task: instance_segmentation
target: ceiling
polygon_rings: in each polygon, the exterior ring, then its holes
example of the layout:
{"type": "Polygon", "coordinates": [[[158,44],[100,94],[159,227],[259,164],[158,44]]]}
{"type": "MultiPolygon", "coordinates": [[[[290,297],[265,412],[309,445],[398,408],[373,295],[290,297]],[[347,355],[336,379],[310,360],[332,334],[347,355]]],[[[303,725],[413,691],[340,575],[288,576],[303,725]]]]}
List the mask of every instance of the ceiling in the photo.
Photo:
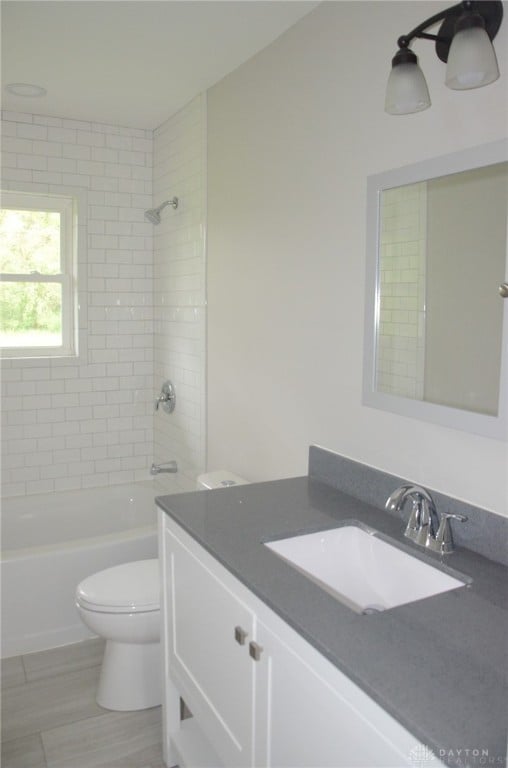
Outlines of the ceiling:
{"type": "Polygon", "coordinates": [[[197,95],[221,79],[274,40],[319,3],[305,0],[124,0],[3,0],[1,4],[2,92],[2,109],[151,129],[158,126],[197,95]],[[22,97],[9,94],[5,89],[7,83],[28,83],[42,86],[48,91],[44,97],[22,97]]]}

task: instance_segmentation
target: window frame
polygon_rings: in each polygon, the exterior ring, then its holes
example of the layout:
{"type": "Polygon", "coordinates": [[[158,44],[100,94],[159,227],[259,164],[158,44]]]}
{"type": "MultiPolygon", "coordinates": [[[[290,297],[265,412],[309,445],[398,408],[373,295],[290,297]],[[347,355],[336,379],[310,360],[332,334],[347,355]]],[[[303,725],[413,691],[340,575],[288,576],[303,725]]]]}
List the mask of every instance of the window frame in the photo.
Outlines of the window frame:
{"type": "Polygon", "coordinates": [[[1,209],[26,210],[46,212],[56,212],[60,214],[60,272],[55,274],[27,273],[0,273],[1,282],[56,283],[61,285],[62,309],[62,344],[55,346],[0,346],[1,358],[33,358],[72,357],[77,356],[77,238],[78,230],[76,198],[68,194],[57,194],[8,190],[3,190],[1,194],[1,209]]]}

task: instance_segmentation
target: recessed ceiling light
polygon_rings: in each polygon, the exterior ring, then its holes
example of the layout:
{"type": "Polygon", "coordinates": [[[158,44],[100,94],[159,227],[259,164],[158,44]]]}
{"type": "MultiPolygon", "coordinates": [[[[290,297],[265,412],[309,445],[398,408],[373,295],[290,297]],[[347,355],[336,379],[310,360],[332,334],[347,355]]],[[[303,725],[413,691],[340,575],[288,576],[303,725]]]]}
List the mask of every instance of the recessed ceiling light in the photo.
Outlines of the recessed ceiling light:
{"type": "Polygon", "coordinates": [[[5,86],[6,90],[13,95],[25,97],[41,97],[47,94],[46,89],[38,85],[23,83],[10,83],[5,86]]]}

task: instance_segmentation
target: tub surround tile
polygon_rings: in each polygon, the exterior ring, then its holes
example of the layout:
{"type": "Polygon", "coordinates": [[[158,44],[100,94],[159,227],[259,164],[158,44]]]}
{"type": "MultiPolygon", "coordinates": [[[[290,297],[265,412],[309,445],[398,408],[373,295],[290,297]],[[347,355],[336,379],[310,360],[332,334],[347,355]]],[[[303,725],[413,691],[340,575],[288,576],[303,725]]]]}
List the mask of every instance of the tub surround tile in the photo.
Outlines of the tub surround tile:
{"type": "Polygon", "coordinates": [[[101,638],[95,638],[91,640],[25,655],[22,659],[27,681],[34,681],[44,678],[53,677],[68,672],[96,667],[101,664],[104,651],[105,641],[101,638]]]}
{"type": "Polygon", "coordinates": [[[3,737],[6,741],[50,729],[56,726],[95,716],[103,711],[95,702],[95,695],[100,669],[96,668],[68,672],[54,677],[33,681],[8,689],[8,695],[3,696],[2,718],[3,724],[3,737]]]}
{"type": "Polygon", "coordinates": [[[48,768],[106,768],[132,768],[145,763],[150,756],[141,756],[145,750],[152,750],[151,757],[162,742],[161,708],[157,707],[139,712],[104,712],[97,716],[44,731],[42,737],[48,768]]]}
{"type": "Polygon", "coordinates": [[[11,740],[6,742],[2,742],[1,759],[2,768],[47,768],[47,765],[43,748],[40,734],[37,733],[29,736],[11,740]]]}
{"type": "Polygon", "coordinates": [[[145,478],[152,458],[153,376],[152,226],[144,221],[143,211],[152,206],[152,131],[143,131],[139,137],[132,134],[131,128],[76,122],[48,125],[46,116],[17,113],[3,113],[2,124],[5,151],[2,157],[2,183],[8,188],[59,194],[80,193],[78,278],[80,303],[79,356],[72,359],[43,358],[3,360],[4,390],[3,414],[6,429],[2,431],[2,453],[6,460],[2,469],[3,492],[6,497],[102,485],[104,473],[108,485],[145,478]],[[144,447],[139,455],[142,466],[121,466],[122,480],[117,481],[115,471],[103,471],[101,458],[86,459],[83,453],[73,460],[71,450],[81,451],[65,431],[70,426],[79,434],[86,420],[88,433],[97,437],[108,429],[114,441],[108,448],[129,446],[132,452],[141,442],[144,447]],[[128,396],[124,410],[130,412],[118,428],[109,430],[109,415],[91,415],[94,404],[77,396],[86,391],[103,397],[108,391],[121,389],[128,396]],[[21,449],[31,467],[30,480],[7,461],[15,459],[21,449]],[[37,408],[27,408],[18,395],[33,396],[35,390],[40,397],[37,408]],[[118,374],[106,364],[123,363],[124,386],[118,384],[118,374]],[[134,314],[143,311],[142,325],[135,324],[134,314]],[[48,429],[40,436],[41,425],[48,429]],[[147,365],[140,372],[139,363],[147,365]],[[134,435],[141,430],[141,440],[134,435]]]}
{"type": "MultiPolygon", "coordinates": [[[[317,446],[309,446],[309,476],[380,509],[384,509],[384,504],[389,495],[400,485],[409,481],[427,487],[424,480],[416,481],[387,473],[317,446]]],[[[467,516],[468,522],[452,524],[454,540],[457,546],[464,547],[504,565],[508,565],[508,518],[445,495],[430,488],[438,513],[460,514],[467,516]]],[[[407,521],[408,511],[406,507],[398,516],[407,521]]]]}

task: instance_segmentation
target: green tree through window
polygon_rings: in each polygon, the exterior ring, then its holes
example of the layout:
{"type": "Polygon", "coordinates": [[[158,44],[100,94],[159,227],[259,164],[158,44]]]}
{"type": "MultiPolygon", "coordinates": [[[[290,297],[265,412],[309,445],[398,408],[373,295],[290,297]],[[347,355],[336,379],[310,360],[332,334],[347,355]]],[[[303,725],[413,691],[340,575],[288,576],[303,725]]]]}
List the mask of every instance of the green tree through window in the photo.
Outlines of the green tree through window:
{"type": "Polygon", "coordinates": [[[30,205],[25,208],[14,204],[24,197],[21,193],[13,193],[12,206],[7,207],[5,197],[10,202],[8,193],[4,193],[3,206],[0,210],[0,346],[5,350],[36,350],[36,356],[44,354],[43,349],[50,354],[65,354],[73,350],[65,349],[64,338],[69,339],[73,331],[68,327],[73,315],[69,298],[72,294],[72,259],[64,251],[72,242],[69,231],[72,227],[72,201],[68,198],[60,198],[61,204],[53,202],[47,197],[40,199],[40,209],[34,210],[35,195],[30,195],[30,205]]]}

